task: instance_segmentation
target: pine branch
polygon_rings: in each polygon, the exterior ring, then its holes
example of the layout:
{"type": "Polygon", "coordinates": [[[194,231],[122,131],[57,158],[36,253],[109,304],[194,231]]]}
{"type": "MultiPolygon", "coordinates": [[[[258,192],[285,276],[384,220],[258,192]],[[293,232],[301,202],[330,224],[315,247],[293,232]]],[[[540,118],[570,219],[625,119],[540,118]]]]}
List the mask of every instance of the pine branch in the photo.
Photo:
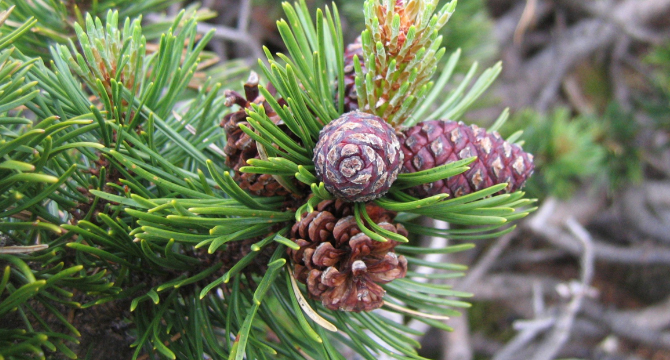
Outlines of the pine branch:
{"type": "MultiPolygon", "coordinates": [[[[288,55],[266,53],[268,63],[259,65],[272,86],[247,86],[245,96],[221,89],[228,84],[200,77],[214,58],[203,51],[214,32],[199,37],[197,19],[208,13],[182,10],[168,25],[143,27],[138,16],[156,1],[139,2],[121,1],[119,11],[107,11],[113,1],[94,3],[88,12],[59,3],[16,3],[0,39],[0,134],[0,229],[13,244],[0,247],[0,260],[4,265],[0,286],[0,316],[15,315],[25,333],[0,331],[1,356],[18,358],[54,352],[75,357],[79,324],[65,317],[62,310],[93,311],[115,303],[125,307],[136,332],[133,357],[200,358],[205,354],[213,359],[271,358],[341,358],[340,346],[348,346],[368,360],[382,353],[399,358],[419,358],[413,329],[370,310],[351,289],[342,299],[315,295],[314,283],[329,277],[315,274],[311,283],[300,277],[297,261],[304,261],[302,241],[333,246],[336,241],[315,241],[321,231],[299,229],[320,214],[331,213],[323,207],[339,207],[348,230],[344,252],[383,252],[383,265],[391,268],[364,285],[385,297],[374,306],[448,330],[438,319],[457,315],[469,294],[414,279],[423,276],[412,271],[403,279],[408,266],[428,266],[445,271],[431,277],[461,277],[464,266],[421,259],[422,255],[470,250],[470,243],[429,250],[415,245],[402,224],[414,235],[427,234],[465,240],[496,237],[515,228],[509,224],[534,210],[522,192],[495,195],[505,187],[505,183],[452,199],[445,194],[419,199],[404,193],[406,189],[463,174],[476,159],[468,158],[424,171],[399,175],[389,194],[371,203],[348,204],[333,196],[316,174],[313,153],[323,127],[344,113],[345,80],[343,35],[337,8],[318,10],[312,18],[304,1],[283,5],[287,18],[277,23],[288,55]],[[260,196],[249,192],[227,165],[232,137],[224,138],[218,126],[223,115],[244,119],[239,129],[259,155],[238,168],[244,175],[266,175],[292,190],[288,196],[260,196]],[[411,221],[423,215],[464,225],[463,229],[441,230],[420,227],[411,221]],[[235,104],[245,108],[235,113],[224,109],[235,104]],[[49,55],[39,49],[52,42],[49,55]]],[[[410,115],[428,113],[453,72],[460,55],[454,53],[432,93],[430,80],[443,53],[437,33],[455,9],[452,1],[437,11],[437,1],[380,2],[366,1],[367,29],[363,39],[366,74],[357,64],[360,100],[394,125],[411,124],[410,115]]],[[[433,116],[461,116],[492,82],[500,69],[494,65],[466,92],[475,69],[433,116]]],[[[230,62],[217,80],[235,79],[245,68],[230,62]]],[[[333,278],[329,289],[356,280],[341,266],[345,281],[333,278]]],[[[358,272],[369,255],[357,255],[358,272]]],[[[500,126],[507,117],[503,113],[495,126],[500,126]]]]}
{"type": "MultiPolygon", "coordinates": [[[[388,122],[396,126],[400,125],[410,116],[411,111],[426,94],[430,80],[445,50],[440,48],[442,38],[437,33],[447,22],[456,7],[456,1],[451,2],[435,13],[438,1],[388,1],[370,0],[365,3],[364,7],[366,15],[366,29],[362,34],[365,73],[360,67],[356,68],[356,86],[359,97],[359,108],[369,111],[383,118],[388,122]]],[[[356,56],[354,63],[359,65],[359,60],[356,56]]]]}

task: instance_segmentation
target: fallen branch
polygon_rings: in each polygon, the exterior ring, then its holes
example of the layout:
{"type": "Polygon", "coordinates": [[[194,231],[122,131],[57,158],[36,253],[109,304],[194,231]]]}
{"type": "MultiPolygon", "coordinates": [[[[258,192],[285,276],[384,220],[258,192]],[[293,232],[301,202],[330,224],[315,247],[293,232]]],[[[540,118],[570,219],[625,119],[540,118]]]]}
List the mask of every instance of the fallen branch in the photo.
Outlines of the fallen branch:
{"type": "MultiPolygon", "coordinates": [[[[603,241],[595,238],[592,241],[593,250],[595,259],[611,263],[628,264],[670,264],[670,248],[643,244],[627,247],[610,245],[603,241]]],[[[556,201],[552,199],[548,199],[544,204],[533,219],[525,223],[529,229],[553,245],[570,253],[576,256],[581,254],[582,248],[578,240],[572,235],[566,232],[559,227],[551,224],[548,220],[556,206],[556,201]]]]}
{"type": "Polygon", "coordinates": [[[620,316],[620,313],[615,310],[607,310],[601,305],[590,301],[584,302],[583,312],[587,317],[596,322],[608,326],[613,333],[624,338],[655,347],[661,348],[670,349],[670,332],[666,331],[661,331],[645,326],[638,326],[638,324],[632,323],[629,318],[620,316]]]}
{"type": "Polygon", "coordinates": [[[495,273],[487,276],[472,284],[467,290],[474,294],[473,300],[511,300],[518,301],[521,299],[529,299],[533,293],[533,284],[537,283],[541,285],[543,296],[548,296],[557,294],[553,289],[561,282],[557,279],[546,276],[511,273],[495,273]]]}
{"type": "Polygon", "coordinates": [[[566,343],[569,338],[574,320],[581,307],[587,289],[590,285],[593,277],[594,269],[594,255],[591,236],[578,222],[573,219],[569,219],[566,224],[569,229],[582,244],[583,249],[581,260],[581,273],[580,286],[574,294],[572,299],[565,309],[557,319],[550,334],[544,340],[535,354],[533,360],[551,360],[557,355],[562,346],[566,343]]]}
{"type": "MultiPolygon", "coordinates": [[[[522,64],[513,64],[516,76],[512,76],[514,83],[509,82],[503,85],[499,94],[505,99],[505,103],[516,108],[533,105],[538,111],[545,111],[556,98],[557,93],[565,76],[576,64],[596,51],[613,45],[623,31],[632,37],[647,41],[657,41],[658,37],[649,33],[645,28],[646,24],[670,11],[670,0],[627,0],[607,8],[607,12],[599,14],[599,18],[591,18],[580,21],[563,32],[559,39],[530,59],[522,64]]],[[[575,0],[568,3],[593,3],[575,0]]]]}

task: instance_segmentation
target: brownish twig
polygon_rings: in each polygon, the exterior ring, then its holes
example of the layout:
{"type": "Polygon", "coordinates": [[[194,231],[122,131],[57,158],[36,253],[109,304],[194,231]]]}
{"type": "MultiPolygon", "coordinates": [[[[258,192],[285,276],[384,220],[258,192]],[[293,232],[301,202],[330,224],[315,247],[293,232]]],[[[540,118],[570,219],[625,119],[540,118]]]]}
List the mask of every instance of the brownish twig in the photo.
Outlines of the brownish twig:
{"type": "Polygon", "coordinates": [[[530,26],[532,24],[537,6],[537,0],[526,0],[526,5],[524,9],[520,19],[514,33],[514,44],[519,45],[522,43],[524,35],[526,31],[530,26]]]}

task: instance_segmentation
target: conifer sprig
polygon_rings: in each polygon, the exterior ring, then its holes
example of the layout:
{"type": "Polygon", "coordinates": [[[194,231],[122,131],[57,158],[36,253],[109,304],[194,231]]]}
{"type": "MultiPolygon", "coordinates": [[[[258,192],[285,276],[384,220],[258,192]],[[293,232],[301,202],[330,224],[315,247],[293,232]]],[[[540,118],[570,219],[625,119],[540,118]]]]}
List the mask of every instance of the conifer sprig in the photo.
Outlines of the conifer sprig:
{"type": "MultiPolygon", "coordinates": [[[[196,20],[182,12],[161,37],[156,52],[146,51],[146,36],[138,19],[118,21],[125,11],[108,13],[104,20],[82,14],[72,32],[55,39],[58,44],[52,48],[53,68],[17,49],[0,52],[0,87],[19,91],[1,93],[8,105],[0,110],[0,175],[0,230],[19,246],[48,245],[49,249],[24,255],[0,253],[0,315],[17,314],[26,333],[0,331],[0,345],[14,344],[0,356],[22,358],[57,351],[72,357],[78,330],[52,304],[58,303],[79,311],[118,302],[126,305],[136,334],[134,359],[144,353],[169,358],[289,358],[342,359],[341,346],[348,346],[366,359],[375,359],[380,352],[396,357],[421,358],[411,337],[415,331],[376,312],[354,314],[329,310],[321,304],[297,295],[309,293],[305,285],[294,285],[285,267],[287,247],[296,250],[289,233],[295,221],[316,208],[321,201],[333,198],[314,174],[311,152],[323,126],[343,113],[344,81],[342,32],[337,9],[318,11],[313,21],[303,0],[293,5],[284,3],[287,19],[278,23],[289,55],[268,55],[269,65],[261,68],[278,93],[275,99],[266,88],[259,89],[283,124],[273,123],[262,106],[248,108],[249,127],[242,129],[265,150],[266,157],[250,161],[241,171],[279,176],[304,183],[312,197],[257,197],[243,191],[224,166],[224,142],[217,126],[227,103],[221,85],[207,79],[195,92],[190,85],[200,67],[204,47],[212,35],[196,38],[196,20]],[[53,331],[35,304],[43,305],[67,330],[65,334],[53,331]],[[35,124],[22,115],[25,111],[36,119],[35,124]],[[75,36],[79,45],[68,44],[75,36]],[[288,105],[280,106],[280,96],[288,105]]],[[[497,186],[453,200],[444,195],[419,200],[403,193],[403,189],[465,172],[472,158],[424,172],[401,175],[389,195],[376,201],[379,206],[400,213],[397,218],[411,233],[471,240],[496,236],[511,230],[510,222],[527,214],[533,207],[521,192],[490,197],[501,189],[497,186]],[[411,220],[423,215],[464,225],[460,229],[438,230],[416,226],[411,220]]],[[[472,247],[468,244],[428,250],[409,243],[396,247],[411,266],[406,279],[384,285],[387,310],[448,330],[439,319],[459,314],[456,310],[470,305],[454,298],[470,296],[441,285],[425,283],[426,278],[461,276],[466,267],[422,259],[425,254],[458,252],[472,247]],[[427,275],[413,272],[414,265],[433,267],[438,273],[427,275]]],[[[432,51],[439,42],[434,32],[453,10],[454,1],[433,16],[437,1],[407,1],[404,15],[394,8],[387,13],[367,13],[385,21],[393,37],[396,21],[417,21],[412,51],[432,51]]],[[[353,215],[362,232],[378,241],[411,241],[374,223],[364,205],[357,205],[353,215]]],[[[447,110],[459,116],[494,76],[488,76],[467,95],[462,85],[447,110]]],[[[427,94],[429,83],[417,73],[414,79],[424,81],[415,94],[427,94]]],[[[23,15],[35,9],[21,7],[23,15]]],[[[396,41],[396,56],[403,51],[396,41]]],[[[443,87],[448,76],[437,81],[443,87]]]]}
{"type": "MultiPolygon", "coordinates": [[[[315,109],[307,111],[307,104],[314,101],[303,82],[320,77],[321,84],[331,79],[324,73],[313,73],[314,69],[307,66],[306,56],[319,57],[318,49],[310,47],[306,34],[318,32],[308,13],[302,2],[293,6],[284,3],[284,8],[293,24],[303,25],[289,28],[286,22],[278,22],[292,58],[279,55],[286,65],[281,65],[266,51],[272,70],[265,68],[265,72],[272,84],[294,82],[291,86],[277,86],[277,97],[289,100],[289,105],[280,106],[273,95],[261,87],[262,93],[290,130],[299,137],[310,151],[317,138],[318,130],[324,125],[315,109]],[[291,76],[294,62],[303,61],[304,73],[296,80],[291,76]],[[304,98],[302,107],[291,100],[304,98]],[[294,40],[303,37],[304,41],[294,40]]],[[[408,211],[465,224],[493,226],[484,230],[490,232],[512,220],[523,217],[533,210],[530,201],[515,202],[523,197],[522,193],[515,194],[514,198],[506,203],[525,210],[517,212],[512,207],[501,207],[494,203],[484,202],[480,208],[477,201],[498,192],[500,186],[477,192],[466,198],[450,200],[459,203],[473,201],[462,214],[460,208],[442,207],[432,210],[432,206],[443,202],[446,197],[440,196],[419,200],[398,191],[403,189],[460,174],[468,170],[467,164],[475,159],[457,162],[422,172],[400,175],[398,180],[393,186],[391,195],[382,199],[377,203],[395,211],[408,211]]],[[[270,157],[264,160],[250,160],[249,166],[240,168],[242,172],[273,175],[296,179],[310,186],[313,198],[296,211],[296,220],[304,210],[312,211],[315,204],[328,198],[328,194],[319,191],[320,186],[314,173],[311,158],[311,151],[303,154],[299,144],[279,139],[285,136],[283,130],[269,119],[262,107],[254,106],[249,112],[252,129],[241,127],[245,132],[263,146],[270,157]]],[[[417,46],[411,51],[417,51],[427,44],[439,43],[436,32],[454,11],[455,1],[447,4],[436,14],[432,14],[437,5],[429,2],[412,1],[404,9],[401,1],[392,10],[393,14],[382,13],[383,17],[416,16],[421,12],[427,19],[420,20],[415,27],[421,28],[421,34],[433,34],[432,37],[415,38],[417,46]],[[429,9],[430,15],[424,15],[429,9]]],[[[478,69],[474,64],[463,82],[449,95],[446,102],[430,116],[440,116],[447,112],[455,117],[460,116],[490,85],[500,72],[500,64],[486,70],[469,91],[465,90],[478,69]]],[[[445,73],[438,81],[439,87],[445,87],[459,58],[460,52],[456,51],[449,59],[445,73]]],[[[442,89],[434,88],[418,110],[423,113],[429,109],[442,89]]],[[[368,16],[382,16],[370,9],[391,9],[382,4],[369,1],[366,6],[368,16]]],[[[377,24],[378,20],[370,19],[369,24],[377,24]]],[[[395,52],[400,52],[401,47],[395,46],[395,52]]],[[[498,201],[508,197],[497,196],[498,201]]],[[[317,12],[317,20],[321,17],[321,12],[317,12]]],[[[336,98],[333,90],[330,99],[336,98]]],[[[411,118],[408,123],[417,121],[411,118]]]]}
{"type": "Polygon", "coordinates": [[[118,12],[109,11],[104,25],[98,18],[95,22],[90,14],[86,14],[86,32],[77,22],[73,25],[83,53],[79,53],[74,43],[70,43],[70,49],[63,45],[58,50],[59,57],[79,76],[93,89],[97,92],[101,90],[96,88],[102,86],[109,96],[105,101],[110,101],[112,80],[136,92],[135,76],[142,74],[146,49],[146,39],[141,35],[140,17],[131,23],[128,17],[121,30],[118,25],[118,12]]]}
{"type": "MultiPolygon", "coordinates": [[[[38,70],[37,59],[23,58],[17,49],[11,48],[0,53],[0,104],[0,162],[0,235],[2,242],[0,246],[0,316],[14,328],[0,333],[0,357],[9,359],[44,358],[46,351],[57,351],[71,357],[75,353],[69,348],[81,335],[63,313],[63,309],[77,309],[86,306],[74,298],[74,292],[94,291],[103,296],[112,296],[117,290],[101,276],[88,276],[82,264],[66,264],[67,258],[62,246],[70,237],[63,225],[68,216],[58,211],[87,199],[76,192],[75,172],[78,166],[66,155],[73,148],[102,148],[100,144],[87,142],[80,138],[64,144],[58,140],[80,126],[88,126],[93,121],[74,118],[59,120],[56,115],[42,118],[35,124],[23,114],[40,99],[37,95],[43,89],[39,81],[30,81],[31,74],[38,70]],[[50,326],[59,326],[66,330],[56,334],[47,323],[46,315],[56,320],[50,326]],[[43,324],[38,329],[27,322],[30,317],[35,324],[43,324]]],[[[28,28],[24,24],[3,38],[0,45],[7,47],[5,40],[12,41],[28,28]]],[[[25,23],[31,26],[35,23],[31,20],[25,23]]]]}
{"type": "MultiPolygon", "coordinates": [[[[26,35],[21,42],[16,42],[15,46],[24,54],[48,59],[49,55],[48,49],[54,42],[66,46],[76,35],[74,24],[85,25],[87,15],[100,16],[102,21],[106,20],[106,14],[111,10],[120,10],[121,19],[130,18],[137,18],[147,11],[158,11],[166,8],[176,0],[148,0],[144,1],[126,0],[104,0],[84,2],[42,1],[4,0],[0,4],[0,10],[13,9],[11,17],[12,25],[6,24],[6,28],[15,28],[13,24],[24,24],[29,21],[36,21],[28,28],[32,31],[26,35]]],[[[172,23],[172,19],[166,19],[166,21],[154,26],[164,31],[172,23]]],[[[161,34],[145,34],[152,39],[161,34]]],[[[192,9],[191,14],[196,12],[192,9]]]]}
{"type": "Polygon", "coordinates": [[[354,61],[356,68],[356,87],[358,94],[360,109],[376,114],[395,126],[399,126],[407,119],[418,102],[423,99],[430,87],[429,83],[445,50],[441,46],[442,37],[438,35],[438,30],[444,26],[455,9],[457,1],[453,0],[436,12],[439,0],[426,1],[422,0],[367,0],[364,6],[366,22],[366,29],[361,35],[366,72],[362,71],[357,55],[354,61]]]}

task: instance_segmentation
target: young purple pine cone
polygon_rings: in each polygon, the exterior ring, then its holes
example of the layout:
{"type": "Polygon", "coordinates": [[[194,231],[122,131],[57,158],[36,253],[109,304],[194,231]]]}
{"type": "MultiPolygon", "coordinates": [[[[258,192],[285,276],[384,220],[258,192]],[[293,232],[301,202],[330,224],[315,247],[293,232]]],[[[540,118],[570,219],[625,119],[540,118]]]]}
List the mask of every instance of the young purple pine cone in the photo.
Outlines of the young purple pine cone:
{"type": "Polygon", "coordinates": [[[325,126],[321,131],[319,139],[314,150],[314,162],[318,179],[324,183],[327,190],[337,197],[353,202],[367,202],[383,196],[397,178],[403,158],[398,139],[393,128],[382,119],[374,115],[356,111],[347,113],[325,126]]]}
{"type": "Polygon", "coordinates": [[[461,122],[436,120],[423,122],[405,130],[400,137],[402,151],[404,155],[403,172],[415,172],[429,169],[474,156],[478,159],[469,165],[470,169],[462,174],[410,189],[411,194],[422,198],[447,192],[451,197],[459,197],[498,184],[505,183],[509,184],[503,191],[510,193],[520,189],[532,174],[534,169],[533,156],[523,151],[519,145],[507,143],[497,132],[487,133],[485,129],[473,125],[469,126],[461,122]]]}

